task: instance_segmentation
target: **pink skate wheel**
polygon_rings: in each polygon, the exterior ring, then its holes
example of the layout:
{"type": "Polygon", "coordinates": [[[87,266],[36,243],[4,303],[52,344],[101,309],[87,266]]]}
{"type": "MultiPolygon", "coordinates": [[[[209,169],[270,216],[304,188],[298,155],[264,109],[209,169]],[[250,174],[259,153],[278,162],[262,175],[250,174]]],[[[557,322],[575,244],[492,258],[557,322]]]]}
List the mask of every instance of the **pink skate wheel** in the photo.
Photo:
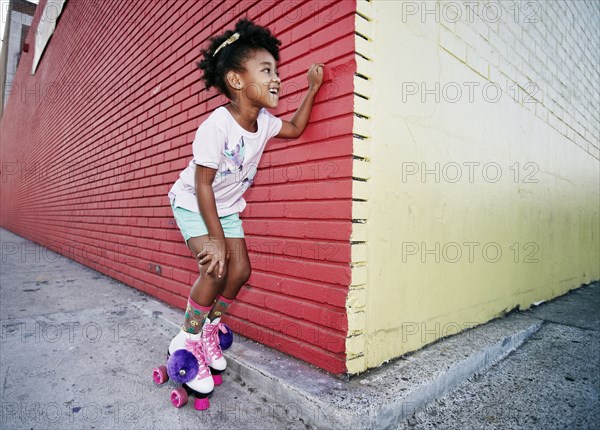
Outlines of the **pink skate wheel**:
{"type": "Polygon", "coordinates": [[[200,411],[208,409],[210,405],[208,397],[204,397],[206,398],[196,398],[194,403],[194,407],[196,410],[200,410],[200,411]]]}
{"type": "Polygon", "coordinates": [[[168,381],[169,378],[167,372],[166,366],[162,365],[159,366],[153,369],[153,379],[154,383],[159,385],[164,383],[168,381]]]}
{"type": "Polygon", "coordinates": [[[186,405],[188,401],[188,396],[186,390],[182,387],[172,390],[170,397],[171,401],[171,402],[176,408],[180,408],[186,405]]]}
{"type": "Polygon", "coordinates": [[[215,387],[217,385],[221,385],[222,383],[222,377],[219,373],[218,375],[212,375],[215,387]]]}

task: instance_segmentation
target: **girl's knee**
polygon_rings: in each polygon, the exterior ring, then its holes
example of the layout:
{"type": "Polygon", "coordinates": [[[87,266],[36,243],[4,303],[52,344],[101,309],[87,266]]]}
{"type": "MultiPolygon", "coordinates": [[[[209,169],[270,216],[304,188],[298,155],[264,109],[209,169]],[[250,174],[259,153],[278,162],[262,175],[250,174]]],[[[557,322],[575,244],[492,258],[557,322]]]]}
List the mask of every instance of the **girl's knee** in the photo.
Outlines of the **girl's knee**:
{"type": "Polygon", "coordinates": [[[226,269],[221,277],[218,277],[218,268],[214,268],[211,273],[206,273],[207,267],[201,270],[200,277],[204,278],[204,282],[210,283],[214,288],[221,289],[225,286],[228,278],[228,274],[226,269]]]}
{"type": "Polygon", "coordinates": [[[238,271],[236,274],[236,282],[240,285],[242,285],[246,283],[250,277],[251,273],[251,268],[249,264],[245,264],[240,266],[238,271]]]}
{"type": "Polygon", "coordinates": [[[251,275],[251,269],[250,265],[248,265],[243,273],[243,279],[241,279],[241,283],[244,284],[248,281],[251,275]]]}

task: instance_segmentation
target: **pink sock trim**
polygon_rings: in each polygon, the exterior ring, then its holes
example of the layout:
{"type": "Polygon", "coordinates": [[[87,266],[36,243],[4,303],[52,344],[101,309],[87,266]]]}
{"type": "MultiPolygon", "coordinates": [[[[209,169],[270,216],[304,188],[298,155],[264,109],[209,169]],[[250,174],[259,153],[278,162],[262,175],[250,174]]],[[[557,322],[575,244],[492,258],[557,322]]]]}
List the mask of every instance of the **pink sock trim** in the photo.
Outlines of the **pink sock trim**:
{"type": "Polygon", "coordinates": [[[216,299],[218,301],[222,301],[227,304],[230,305],[233,301],[235,299],[228,299],[220,295],[218,295],[216,299]]]}
{"type": "Polygon", "coordinates": [[[204,306],[198,305],[190,296],[188,300],[190,304],[190,305],[196,309],[197,309],[204,312],[208,312],[211,310],[211,306],[204,306]]]}

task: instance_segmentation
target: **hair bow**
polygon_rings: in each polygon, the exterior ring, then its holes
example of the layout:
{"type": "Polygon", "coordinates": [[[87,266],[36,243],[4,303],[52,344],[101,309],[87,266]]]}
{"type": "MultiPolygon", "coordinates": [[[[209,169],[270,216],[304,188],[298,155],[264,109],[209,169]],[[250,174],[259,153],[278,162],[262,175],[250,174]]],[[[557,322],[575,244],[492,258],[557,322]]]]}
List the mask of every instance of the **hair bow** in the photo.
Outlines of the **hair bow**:
{"type": "Polygon", "coordinates": [[[213,57],[223,48],[234,42],[239,39],[240,35],[240,34],[236,32],[226,40],[217,48],[213,54],[213,57]]]}

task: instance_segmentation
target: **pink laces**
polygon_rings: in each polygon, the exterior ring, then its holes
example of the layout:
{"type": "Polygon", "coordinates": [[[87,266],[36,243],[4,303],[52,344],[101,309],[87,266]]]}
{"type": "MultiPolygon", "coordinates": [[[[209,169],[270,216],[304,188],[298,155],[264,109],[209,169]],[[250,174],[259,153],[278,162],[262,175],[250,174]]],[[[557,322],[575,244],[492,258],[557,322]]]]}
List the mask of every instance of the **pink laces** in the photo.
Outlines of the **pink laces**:
{"type": "Polygon", "coordinates": [[[218,334],[219,330],[226,334],[227,330],[224,325],[219,322],[218,324],[204,324],[202,338],[206,345],[208,353],[212,360],[219,359],[223,357],[221,348],[220,347],[220,340],[218,334]]]}
{"type": "Polygon", "coordinates": [[[211,376],[210,371],[206,363],[206,348],[204,344],[199,340],[193,340],[189,338],[185,340],[185,348],[193,354],[198,360],[199,366],[198,372],[197,379],[203,379],[209,376],[211,376]]]}
{"type": "MultiPolygon", "coordinates": [[[[229,332],[228,331],[224,323],[219,322],[218,325],[218,329],[225,334],[229,332]]],[[[217,336],[219,343],[220,345],[220,338],[217,336]]]]}

